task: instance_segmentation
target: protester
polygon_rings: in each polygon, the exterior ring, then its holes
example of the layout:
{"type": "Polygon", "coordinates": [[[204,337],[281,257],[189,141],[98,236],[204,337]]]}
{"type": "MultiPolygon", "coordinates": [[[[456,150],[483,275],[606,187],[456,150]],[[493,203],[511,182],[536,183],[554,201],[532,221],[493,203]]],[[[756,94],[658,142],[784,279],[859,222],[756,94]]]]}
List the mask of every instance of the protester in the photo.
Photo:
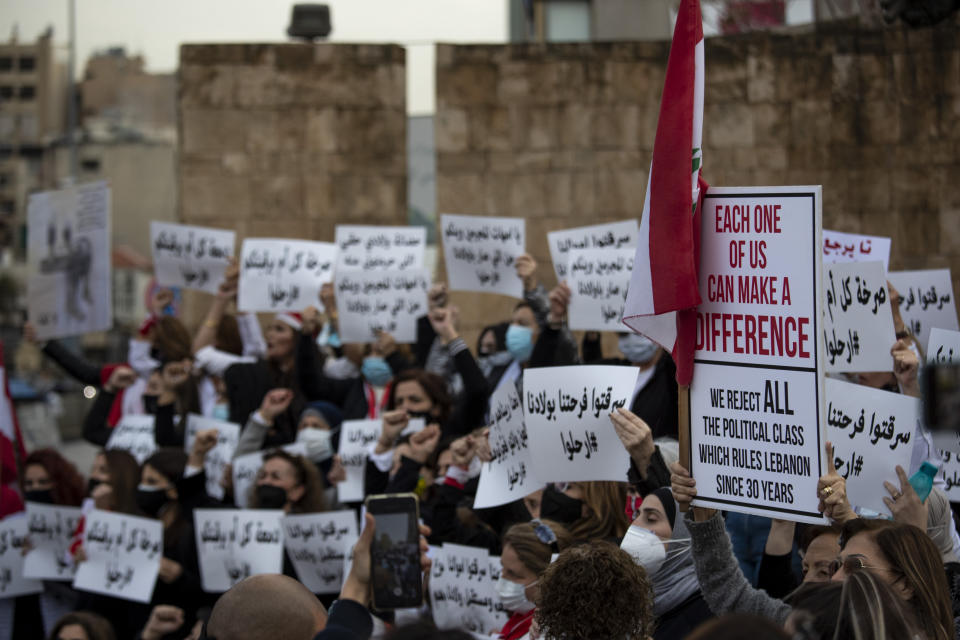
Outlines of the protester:
{"type": "Polygon", "coordinates": [[[609,482],[573,482],[549,485],[543,490],[540,512],[541,517],[559,522],[567,526],[574,538],[581,541],[598,540],[619,543],[629,526],[624,510],[626,499],[626,488],[623,483],[609,482]]]}
{"type": "Polygon", "coordinates": [[[313,463],[301,456],[291,454],[281,449],[276,449],[265,455],[250,497],[250,507],[257,509],[282,509],[287,513],[310,513],[323,512],[325,508],[323,480],[313,463]]]}
{"type": "Polygon", "coordinates": [[[86,492],[84,479],[75,466],[54,449],[46,448],[33,451],[24,461],[23,489],[25,501],[64,506],[80,506],[86,492]]]}
{"type": "Polygon", "coordinates": [[[727,614],[703,623],[691,634],[685,637],[686,640],[818,640],[821,636],[805,636],[797,634],[789,634],[778,625],[767,619],[756,615],[738,614],[727,614]]]}
{"type": "Polygon", "coordinates": [[[117,638],[109,621],[103,617],[94,613],[86,611],[76,611],[67,614],[60,618],[49,635],[49,640],[113,640],[117,638]]]}
{"type": "Polygon", "coordinates": [[[88,481],[87,497],[91,499],[91,505],[99,509],[129,514],[139,513],[136,503],[136,489],[140,473],[138,464],[130,453],[120,450],[107,450],[101,452],[95,457],[88,481]]]}

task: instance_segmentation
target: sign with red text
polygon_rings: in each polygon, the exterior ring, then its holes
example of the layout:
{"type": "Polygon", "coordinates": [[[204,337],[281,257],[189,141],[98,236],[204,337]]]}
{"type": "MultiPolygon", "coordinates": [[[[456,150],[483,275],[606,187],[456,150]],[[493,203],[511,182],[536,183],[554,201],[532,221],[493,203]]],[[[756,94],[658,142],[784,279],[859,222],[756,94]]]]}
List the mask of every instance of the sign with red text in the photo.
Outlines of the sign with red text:
{"type": "Polygon", "coordinates": [[[698,483],[696,505],[807,522],[822,522],[815,486],[823,468],[823,359],[820,339],[821,305],[821,189],[818,185],[793,187],[710,188],[703,201],[699,279],[702,303],[698,308],[694,375],[690,389],[691,471],[698,483]]]}
{"type": "Polygon", "coordinates": [[[823,251],[822,255],[824,264],[856,262],[882,261],[884,272],[889,271],[889,258],[891,246],[891,238],[887,237],[875,236],[847,233],[824,229],[822,233],[823,251]]]}

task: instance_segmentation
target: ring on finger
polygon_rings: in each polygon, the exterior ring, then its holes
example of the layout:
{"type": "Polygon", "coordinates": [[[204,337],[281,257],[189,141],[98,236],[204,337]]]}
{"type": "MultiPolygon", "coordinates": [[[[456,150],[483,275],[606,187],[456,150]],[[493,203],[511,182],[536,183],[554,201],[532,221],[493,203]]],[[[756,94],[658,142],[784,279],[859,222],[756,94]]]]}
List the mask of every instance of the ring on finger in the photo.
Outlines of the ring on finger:
{"type": "Polygon", "coordinates": [[[826,486],[828,487],[824,487],[821,491],[821,495],[824,497],[828,497],[833,494],[834,490],[832,486],[826,486]]]}

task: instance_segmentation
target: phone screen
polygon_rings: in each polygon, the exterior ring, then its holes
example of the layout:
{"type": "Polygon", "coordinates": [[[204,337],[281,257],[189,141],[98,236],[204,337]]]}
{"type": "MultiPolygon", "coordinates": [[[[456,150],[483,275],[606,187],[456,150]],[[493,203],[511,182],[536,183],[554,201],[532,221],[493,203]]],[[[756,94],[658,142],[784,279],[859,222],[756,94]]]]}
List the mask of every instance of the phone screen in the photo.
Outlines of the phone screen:
{"type": "Polygon", "coordinates": [[[378,609],[387,609],[417,607],[422,604],[422,578],[420,562],[417,500],[414,495],[381,496],[373,496],[367,499],[367,509],[375,517],[376,527],[371,552],[371,563],[374,606],[378,609]]]}

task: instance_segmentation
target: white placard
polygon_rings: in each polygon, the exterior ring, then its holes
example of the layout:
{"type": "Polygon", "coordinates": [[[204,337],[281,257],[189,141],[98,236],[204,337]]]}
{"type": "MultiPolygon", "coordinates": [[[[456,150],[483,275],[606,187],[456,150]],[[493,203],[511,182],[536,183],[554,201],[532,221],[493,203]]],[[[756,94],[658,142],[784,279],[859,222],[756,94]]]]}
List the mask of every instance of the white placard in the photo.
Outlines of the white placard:
{"type": "Polygon", "coordinates": [[[28,233],[27,242],[29,273],[27,297],[28,315],[36,330],[38,340],[45,340],[110,329],[112,325],[110,206],[110,190],[105,182],[96,182],[53,191],[30,194],[28,206],[28,233]]]}
{"type": "Polygon", "coordinates": [[[81,515],[80,507],[69,507],[27,502],[26,508],[31,549],[26,555],[24,563],[24,577],[38,579],[72,581],[77,567],[68,560],[68,552],[81,515]]]}
{"type": "Polygon", "coordinates": [[[87,560],[80,564],[72,584],[75,589],[143,603],[150,602],[159,571],[160,562],[163,555],[163,524],[158,520],[125,515],[97,510],[93,510],[86,515],[83,545],[87,560]]]}
{"type": "Polygon", "coordinates": [[[335,291],[339,316],[338,326],[341,340],[348,343],[370,343],[376,341],[378,332],[384,331],[392,335],[398,343],[414,343],[417,337],[417,319],[427,313],[427,292],[430,286],[429,272],[422,270],[390,271],[338,271],[336,276],[335,291]]]}
{"type": "Polygon", "coordinates": [[[192,449],[197,432],[215,428],[218,432],[217,444],[205,455],[204,466],[206,478],[206,488],[208,495],[222,501],[226,492],[221,484],[226,466],[230,464],[238,444],[241,429],[240,425],[195,414],[188,414],[185,435],[185,451],[189,454],[192,449]]]}
{"type": "Polygon", "coordinates": [[[284,543],[299,580],[312,592],[318,594],[339,593],[343,580],[344,561],[359,536],[356,514],[352,509],[332,512],[285,516],[282,521],[284,532],[284,543]]]}
{"type": "Polygon", "coordinates": [[[892,313],[883,268],[881,262],[860,262],[825,265],[824,270],[824,302],[823,330],[826,372],[861,372],[888,371],[892,369],[890,350],[896,341],[892,313]]]}
{"type": "Polygon", "coordinates": [[[151,415],[129,415],[124,415],[112,431],[105,448],[109,450],[116,449],[125,450],[132,454],[140,465],[156,451],[155,416],[151,415]]]}
{"type": "Polygon", "coordinates": [[[960,364],[960,331],[953,331],[932,327],[926,349],[926,362],[929,364],[960,364]]]}
{"type": "Polygon", "coordinates": [[[496,293],[522,299],[523,292],[521,279],[516,275],[515,259],[525,251],[525,220],[521,218],[504,218],[442,214],[441,219],[441,232],[448,282],[450,290],[496,293]]]}
{"type": "Polygon", "coordinates": [[[596,365],[525,369],[523,380],[523,406],[534,478],[544,482],[579,481],[624,481],[629,470],[630,460],[608,416],[617,409],[629,406],[639,371],[636,367],[596,365]]]}
{"type": "Polygon", "coordinates": [[[703,201],[699,284],[702,301],[696,313],[697,332],[694,373],[689,395],[691,471],[698,484],[695,505],[799,521],[823,523],[815,487],[823,469],[823,440],[824,430],[821,271],[821,188],[817,186],[710,188],[703,201]]]}
{"type": "MultiPolygon", "coordinates": [[[[635,249],[637,243],[638,225],[636,220],[625,221],[588,226],[550,232],[547,235],[551,258],[558,282],[567,279],[568,252],[576,250],[606,250],[635,249]]],[[[631,258],[635,252],[631,251],[631,258]]]]}
{"type": "Polygon", "coordinates": [[[344,421],[341,425],[339,448],[339,454],[346,473],[346,479],[337,484],[338,502],[343,503],[362,501],[365,496],[365,468],[367,460],[369,446],[379,438],[382,430],[382,420],[352,420],[344,421]]]}
{"type": "Polygon", "coordinates": [[[487,635],[498,632],[506,623],[510,614],[504,610],[495,588],[500,575],[499,558],[491,557],[487,549],[446,543],[433,553],[429,588],[429,592],[434,621],[439,629],[463,629],[474,634],[487,635]]]}
{"type": "Polygon", "coordinates": [[[889,269],[889,258],[891,246],[891,238],[887,237],[847,233],[823,229],[822,233],[823,241],[823,260],[824,264],[859,262],[882,261],[885,274],[889,269]]]}
{"type": "Polygon", "coordinates": [[[209,593],[222,593],[244,578],[265,573],[283,573],[283,533],[281,523],[283,510],[199,509],[194,511],[194,519],[198,559],[203,590],[209,593]]]}
{"type": "Polygon", "coordinates": [[[14,598],[18,596],[39,593],[43,591],[43,585],[41,581],[24,577],[24,550],[28,535],[27,518],[22,514],[15,514],[0,521],[0,599],[14,598]]]}
{"type": "Polygon", "coordinates": [[[320,308],[319,293],[322,285],[332,281],[337,258],[336,244],[330,243],[285,239],[247,238],[242,244],[238,297],[238,311],[264,312],[299,311],[309,306],[320,308]]]}
{"type": "Polygon", "coordinates": [[[939,450],[941,466],[940,471],[940,476],[944,484],[943,489],[951,502],[960,502],[960,455],[949,451],[939,450]]]}
{"type": "MultiPolygon", "coordinates": [[[[234,504],[239,508],[244,509],[249,506],[250,491],[256,480],[257,474],[263,463],[263,459],[267,451],[258,451],[233,458],[232,464],[232,479],[234,499],[234,504]]],[[[280,448],[292,455],[306,456],[306,446],[303,442],[284,445],[280,448]]]]}
{"type": "Polygon", "coordinates": [[[159,285],[198,290],[216,294],[234,252],[235,231],[155,221],[151,221],[151,243],[155,277],[159,285]]]}
{"type": "Polygon", "coordinates": [[[887,278],[901,296],[900,313],[905,324],[923,345],[928,343],[931,329],[937,328],[955,331],[960,330],[953,292],[951,274],[949,269],[889,272],[887,278]]]}
{"type": "Polygon", "coordinates": [[[828,439],[833,445],[836,470],[846,479],[847,495],[852,506],[865,508],[881,513],[889,513],[882,499],[890,496],[883,485],[883,480],[899,487],[895,466],[900,465],[905,471],[909,471],[914,444],[914,433],[920,421],[920,401],[912,397],[828,378],[825,383],[828,417],[828,439]]]}
{"type": "Polygon", "coordinates": [[[635,255],[635,249],[591,249],[587,250],[572,250],[568,252],[567,281],[572,294],[568,310],[568,322],[570,329],[594,331],[622,331],[621,321],[635,255]]]}
{"type": "Polygon", "coordinates": [[[422,227],[392,227],[349,225],[337,225],[335,231],[335,240],[338,250],[337,271],[350,270],[375,270],[398,271],[423,269],[426,243],[426,229],[422,227]]]}
{"type": "Polygon", "coordinates": [[[491,396],[489,405],[490,425],[489,443],[493,460],[483,464],[473,506],[477,509],[495,506],[512,502],[542,488],[543,483],[535,479],[521,400],[514,384],[499,385],[491,396]]]}

